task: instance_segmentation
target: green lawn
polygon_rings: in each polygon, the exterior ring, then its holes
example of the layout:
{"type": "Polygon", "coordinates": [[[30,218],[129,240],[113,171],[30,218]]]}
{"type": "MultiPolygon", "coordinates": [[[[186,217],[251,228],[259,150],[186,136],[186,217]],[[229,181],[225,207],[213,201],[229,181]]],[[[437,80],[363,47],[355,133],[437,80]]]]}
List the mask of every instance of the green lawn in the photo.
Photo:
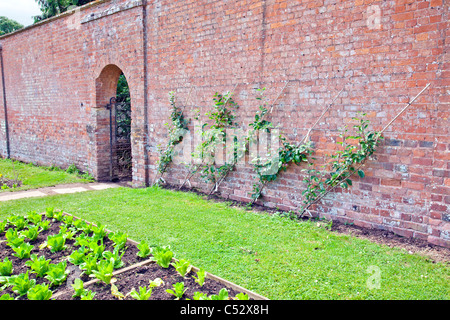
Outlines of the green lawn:
{"type": "Polygon", "coordinates": [[[16,177],[23,182],[19,188],[8,189],[4,190],[0,189],[0,192],[26,190],[44,187],[54,186],[59,184],[86,183],[92,181],[92,180],[86,178],[82,178],[78,175],[74,173],[69,173],[58,168],[53,167],[51,168],[40,167],[32,164],[28,164],[17,161],[12,162],[10,159],[4,159],[0,158],[0,174],[4,177],[10,179],[16,179],[16,177]]]}
{"type": "Polygon", "coordinates": [[[403,250],[390,248],[346,235],[331,232],[313,222],[298,222],[287,219],[230,207],[226,204],[207,201],[195,194],[178,192],[156,188],[138,189],[118,188],[101,191],[91,191],[75,194],[9,201],[0,204],[0,220],[13,213],[23,214],[32,210],[40,212],[51,206],[65,211],[93,222],[100,222],[113,231],[124,231],[134,240],[146,240],[152,245],[170,245],[178,258],[188,259],[194,265],[272,299],[450,299],[450,270],[448,264],[433,263],[421,256],[409,254],[403,250]],[[377,273],[370,273],[370,269],[378,272],[380,288],[370,286],[377,273]]]}

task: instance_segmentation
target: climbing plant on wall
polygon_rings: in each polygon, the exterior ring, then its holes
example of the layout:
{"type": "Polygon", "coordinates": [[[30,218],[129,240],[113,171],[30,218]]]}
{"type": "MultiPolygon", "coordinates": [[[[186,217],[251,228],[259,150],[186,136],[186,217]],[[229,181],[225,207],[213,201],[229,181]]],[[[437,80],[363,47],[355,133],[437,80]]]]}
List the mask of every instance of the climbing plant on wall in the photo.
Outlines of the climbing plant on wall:
{"type": "Polygon", "coordinates": [[[328,155],[329,159],[328,163],[322,166],[322,170],[318,170],[314,168],[314,158],[309,162],[309,168],[303,170],[306,174],[303,181],[306,185],[306,189],[301,193],[304,196],[303,205],[300,210],[300,214],[304,215],[312,205],[317,203],[330,192],[338,187],[345,189],[352,185],[351,177],[356,174],[363,179],[365,175],[362,167],[369,157],[375,152],[380,140],[383,139],[380,132],[368,129],[370,121],[363,118],[366,114],[361,112],[361,118],[356,117],[352,118],[356,123],[353,127],[354,134],[349,136],[349,131],[346,125],[339,134],[339,141],[335,142],[341,147],[334,154],[328,155]],[[325,170],[329,166],[329,173],[325,170]]]}
{"type": "Polygon", "coordinates": [[[223,151],[222,146],[226,145],[227,134],[226,129],[236,128],[238,123],[235,122],[235,110],[239,107],[232,97],[233,93],[229,92],[222,94],[216,92],[213,98],[214,105],[211,111],[206,113],[207,121],[202,124],[200,133],[202,141],[196,148],[193,154],[194,163],[190,164],[188,174],[180,188],[199,171],[201,178],[204,182],[215,184],[219,176],[229,169],[232,164],[226,161],[223,164],[217,165],[216,158],[219,152],[223,151]]]}
{"type": "MultiPolygon", "coordinates": [[[[252,200],[251,204],[255,203],[261,196],[264,188],[269,182],[274,181],[278,178],[282,171],[286,171],[291,163],[299,165],[307,161],[308,156],[312,154],[313,150],[311,142],[305,142],[297,144],[291,144],[281,132],[277,137],[282,145],[273,152],[269,152],[266,154],[260,154],[251,160],[253,170],[256,174],[257,180],[253,185],[253,192],[251,195],[252,200]]],[[[258,133],[264,131],[267,133],[273,133],[274,125],[269,121],[265,119],[269,111],[263,93],[265,88],[259,90],[260,95],[257,98],[261,103],[259,110],[255,115],[254,120],[250,125],[251,129],[248,133],[248,139],[250,143],[255,140],[258,133]]]]}
{"type": "Polygon", "coordinates": [[[159,159],[157,164],[159,179],[156,179],[156,183],[164,182],[163,176],[172,162],[174,154],[174,149],[178,144],[182,142],[184,136],[188,130],[189,121],[185,119],[181,108],[176,106],[176,98],[174,92],[169,92],[169,102],[171,106],[170,122],[169,122],[164,125],[168,126],[168,140],[165,146],[158,145],[159,159]]]}
{"type": "Polygon", "coordinates": [[[351,118],[355,124],[351,127],[352,135],[346,125],[339,134],[340,141],[335,142],[341,147],[334,154],[328,155],[329,161],[318,169],[315,163],[315,158],[311,156],[314,151],[312,142],[308,141],[311,131],[328,111],[344,89],[343,88],[326,108],[301,141],[296,144],[291,143],[282,133],[275,133],[275,126],[266,118],[270,112],[267,103],[263,94],[265,89],[259,89],[257,99],[261,102],[258,109],[243,140],[235,137],[229,151],[234,155],[224,164],[218,166],[216,162],[217,148],[220,144],[225,144],[227,135],[226,129],[239,127],[235,120],[235,112],[238,107],[237,103],[233,100],[231,91],[224,95],[216,93],[214,97],[214,107],[212,111],[206,114],[209,120],[201,126],[202,142],[198,145],[193,155],[199,161],[189,165],[189,171],[180,189],[199,171],[204,182],[215,184],[210,193],[217,190],[220,184],[243,156],[250,152],[250,143],[257,143],[261,132],[277,135],[281,145],[277,150],[261,155],[250,155],[252,168],[256,174],[256,178],[251,195],[252,200],[250,204],[255,203],[262,195],[263,190],[268,183],[277,179],[281,172],[285,171],[292,163],[299,165],[308,162],[308,168],[303,169],[305,189],[302,193],[303,197],[303,204],[299,211],[301,216],[309,212],[309,208],[338,187],[345,189],[353,185],[352,176],[357,175],[364,179],[365,173],[362,168],[365,163],[376,150],[383,132],[429,87],[429,83],[405,108],[380,131],[369,130],[370,121],[365,119],[366,113],[361,113],[360,117],[351,118]]]}

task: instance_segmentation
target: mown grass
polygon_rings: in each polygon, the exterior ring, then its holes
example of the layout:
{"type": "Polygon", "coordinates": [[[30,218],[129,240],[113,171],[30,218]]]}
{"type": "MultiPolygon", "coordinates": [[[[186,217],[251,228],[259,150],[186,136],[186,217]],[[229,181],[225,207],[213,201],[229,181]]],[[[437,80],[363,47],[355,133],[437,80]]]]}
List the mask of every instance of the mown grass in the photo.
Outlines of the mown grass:
{"type": "Polygon", "coordinates": [[[46,207],[55,207],[90,221],[104,223],[110,230],[127,232],[130,238],[138,241],[146,240],[152,245],[170,245],[178,258],[188,259],[194,265],[272,299],[437,299],[450,299],[450,267],[442,263],[433,263],[424,257],[373,243],[367,240],[331,232],[311,221],[301,222],[232,207],[226,204],[207,201],[195,194],[171,191],[157,188],[137,189],[119,188],[107,190],[11,201],[0,203],[0,220],[13,213],[22,214],[32,210],[44,211],[46,207]],[[379,270],[379,289],[370,285],[377,276],[379,270]]]}
{"type": "Polygon", "coordinates": [[[60,184],[83,183],[91,182],[92,179],[80,177],[77,173],[69,173],[61,169],[54,167],[41,167],[17,161],[13,161],[9,159],[4,159],[0,158],[0,174],[7,179],[15,180],[17,179],[23,182],[20,187],[9,189],[0,189],[0,192],[11,191],[17,191],[54,186],[60,184]]]}

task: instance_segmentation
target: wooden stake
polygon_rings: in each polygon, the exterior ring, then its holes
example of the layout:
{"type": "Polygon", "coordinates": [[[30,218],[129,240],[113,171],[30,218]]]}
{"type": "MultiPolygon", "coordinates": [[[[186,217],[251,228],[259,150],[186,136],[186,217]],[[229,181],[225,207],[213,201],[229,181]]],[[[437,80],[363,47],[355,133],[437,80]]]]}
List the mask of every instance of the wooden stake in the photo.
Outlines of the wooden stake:
{"type": "Polygon", "coordinates": [[[390,122],[380,131],[379,136],[396,120],[407,108],[409,108],[416,99],[432,84],[430,82],[409,102],[390,122]]]}
{"type": "Polygon", "coordinates": [[[297,146],[298,146],[301,144],[306,142],[310,134],[313,129],[319,122],[328,111],[340,95],[344,89],[346,87],[344,86],[341,90],[335,97],[332,101],[323,112],[313,125],[308,131],[305,137],[297,146]]]}
{"type": "Polygon", "coordinates": [[[269,113],[272,113],[274,105],[280,97],[281,95],[284,91],[288,84],[291,80],[290,80],[286,81],[286,82],[284,86],[276,98],[271,105],[271,107],[269,113]]]}

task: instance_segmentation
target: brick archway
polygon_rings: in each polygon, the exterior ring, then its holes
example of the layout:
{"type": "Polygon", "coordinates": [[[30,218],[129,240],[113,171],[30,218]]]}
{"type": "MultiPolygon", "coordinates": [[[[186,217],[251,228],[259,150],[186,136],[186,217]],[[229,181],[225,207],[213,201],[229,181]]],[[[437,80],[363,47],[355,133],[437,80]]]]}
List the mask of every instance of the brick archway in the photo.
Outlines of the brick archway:
{"type": "Polygon", "coordinates": [[[110,111],[107,107],[110,103],[112,98],[116,97],[118,81],[123,72],[119,67],[113,64],[110,64],[103,68],[95,82],[96,98],[95,96],[96,118],[96,165],[97,169],[95,173],[96,179],[100,181],[111,181],[111,163],[110,128],[111,124],[110,117],[110,111]]]}

